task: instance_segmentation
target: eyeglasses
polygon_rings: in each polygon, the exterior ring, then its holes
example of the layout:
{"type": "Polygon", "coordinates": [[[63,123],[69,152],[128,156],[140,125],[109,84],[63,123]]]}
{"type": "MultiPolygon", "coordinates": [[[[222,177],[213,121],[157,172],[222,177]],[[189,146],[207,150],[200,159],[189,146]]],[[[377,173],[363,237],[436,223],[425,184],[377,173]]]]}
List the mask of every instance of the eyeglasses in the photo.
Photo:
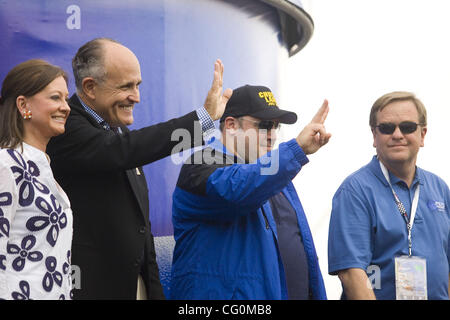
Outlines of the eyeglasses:
{"type": "Polygon", "coordinates": [[[402,134],[410,134],[416,131],[418,126],[420,124],[409,121],[404,121],[397,125],[397,124],[391,123],[382,123],[376,126],[380,132],[380,133],[388,135],[393,133],[396,130],[397,126],[398,126],[402,134]]]}
{"type": "Polygon", "coordinates": [[[261,130],[261,129],[266,130],[271,130],[273,129],[278,130],[280,127],[281,126],[279,122],[268,120],[255,121],[248,119],[242,118],[240,118],[238,119],[248,121],[254,123],[257,128],[261,130]]]}

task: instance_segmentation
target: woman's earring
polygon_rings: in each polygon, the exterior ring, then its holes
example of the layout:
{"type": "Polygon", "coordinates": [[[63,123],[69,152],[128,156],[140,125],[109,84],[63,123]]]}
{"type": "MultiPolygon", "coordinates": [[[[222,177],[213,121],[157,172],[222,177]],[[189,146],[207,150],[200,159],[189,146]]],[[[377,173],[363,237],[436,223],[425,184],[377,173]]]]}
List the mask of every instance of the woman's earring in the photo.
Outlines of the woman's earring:
{"type": "Polygon", "coordinates": [[[23,119],[28,120],[26,119],[30,119],[32,118],[32,114],[31,110],[27,110],[23,112],[23,119]]]}

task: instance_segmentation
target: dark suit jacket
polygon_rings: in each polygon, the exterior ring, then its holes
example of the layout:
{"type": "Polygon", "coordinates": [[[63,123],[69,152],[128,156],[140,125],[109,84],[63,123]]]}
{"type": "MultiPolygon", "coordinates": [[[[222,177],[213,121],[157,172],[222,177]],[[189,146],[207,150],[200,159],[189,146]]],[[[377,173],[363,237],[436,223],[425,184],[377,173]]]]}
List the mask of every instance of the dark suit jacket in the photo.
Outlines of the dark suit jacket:
{"type": "Polygon", "coordinates": [[[51,165],[56,179],[68,195],[74,215],[74,231],[72,251],[72,265],[77,265],[81,270],[81,290],[74,290],[74,299],[136,299],[138,273],[142,275],[146,286],[149,299],[164,299],[155,254],[154,242],[149,219],[149,204],[147,184],[141,166],[170,155],[172,149],[178,142],[171,141],[171,132],[178,128],[186,128],[194,137],[194,126],[199,126],[196,113],[192,112],[182,117],[141,129],[130,131],[124,126],[122,135],[104,130],[82,107],[77,96],[73,95],[70,100],[71,112],[66,124],[65,134],[50,139],[46,152],[51,156],[51,165]],[[136,167],[141,172],[137,174],[136,167]]]}

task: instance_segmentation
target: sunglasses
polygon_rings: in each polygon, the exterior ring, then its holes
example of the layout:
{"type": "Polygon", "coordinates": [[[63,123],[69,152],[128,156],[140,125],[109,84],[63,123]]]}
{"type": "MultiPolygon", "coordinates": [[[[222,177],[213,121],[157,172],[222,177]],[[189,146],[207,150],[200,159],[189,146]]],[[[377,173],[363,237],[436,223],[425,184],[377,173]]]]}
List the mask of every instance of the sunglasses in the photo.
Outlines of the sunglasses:
{"type": "Polygon", "coordinates": [[[376,126],[380,132],[381,133],[386,135],[391,134],[396,130],[397,126],[398,126],[403,135],[404,134],[410,134],[416,131],[419,124],[414,122],[408,121],[404,121],[397,125],[398,124],[390,123],[382,123],[376,126]]]}
{"type": "Polygon", "coordinates": [[[280,124],[279,122],[268,120],[254,121],[249,119],[241,118],[239,119],[247,121],[254,123],[257,128],[261,130],[261,129],[266,130],[270,130],[275,129],[275,130],[279,129],[281,125],[280,124]]]}

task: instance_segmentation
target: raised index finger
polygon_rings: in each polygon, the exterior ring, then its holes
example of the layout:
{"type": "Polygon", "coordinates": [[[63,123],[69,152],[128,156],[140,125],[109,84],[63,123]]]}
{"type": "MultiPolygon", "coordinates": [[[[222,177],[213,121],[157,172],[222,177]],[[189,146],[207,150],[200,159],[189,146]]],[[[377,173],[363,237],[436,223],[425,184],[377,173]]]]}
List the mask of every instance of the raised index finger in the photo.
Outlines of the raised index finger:
{"type": "Polygon", "coordinates": [[[325,99],[321,107],[318,111],[313,118],[311,122],[314,123],[318,123],[323,124],[325,121],[327,117],[329,111],[328,100],[325,99]]]}

